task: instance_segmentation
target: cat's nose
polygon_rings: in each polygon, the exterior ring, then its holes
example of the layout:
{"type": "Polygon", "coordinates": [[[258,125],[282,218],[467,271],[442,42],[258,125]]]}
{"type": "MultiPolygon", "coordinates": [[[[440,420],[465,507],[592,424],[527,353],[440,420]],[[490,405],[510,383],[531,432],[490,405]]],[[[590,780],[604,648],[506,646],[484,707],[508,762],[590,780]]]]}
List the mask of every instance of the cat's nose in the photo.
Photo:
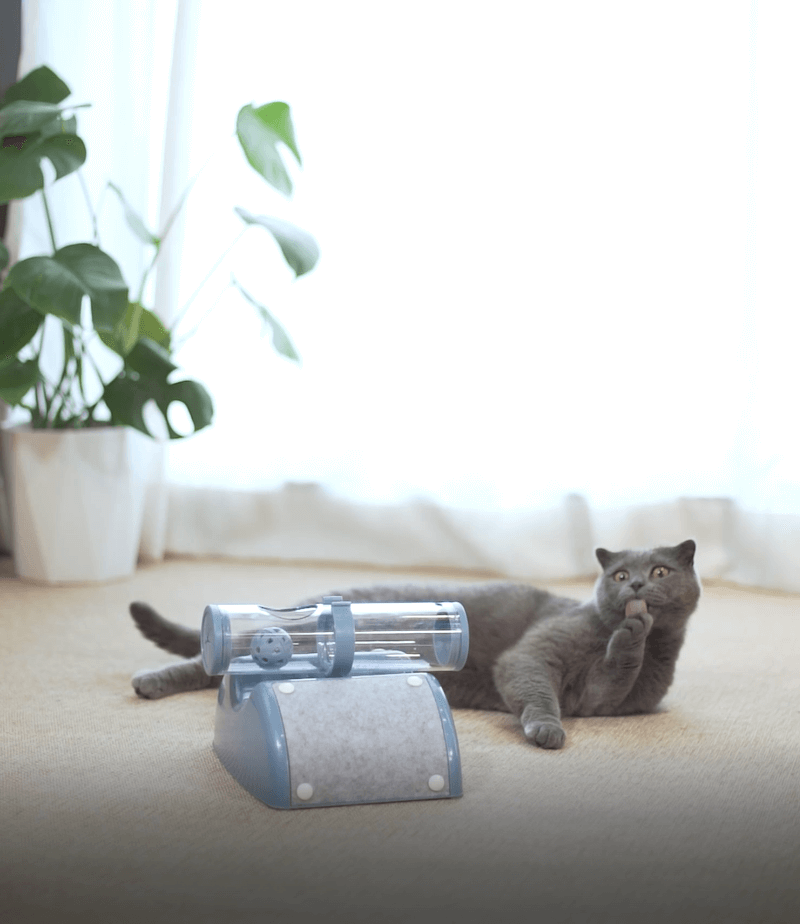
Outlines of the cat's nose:
{"type": "Polygon", "coordinates": [[[644,585],[644,581],[640,580],[635,580],[631,582],[630,587],[637,593],[644,585]]]}

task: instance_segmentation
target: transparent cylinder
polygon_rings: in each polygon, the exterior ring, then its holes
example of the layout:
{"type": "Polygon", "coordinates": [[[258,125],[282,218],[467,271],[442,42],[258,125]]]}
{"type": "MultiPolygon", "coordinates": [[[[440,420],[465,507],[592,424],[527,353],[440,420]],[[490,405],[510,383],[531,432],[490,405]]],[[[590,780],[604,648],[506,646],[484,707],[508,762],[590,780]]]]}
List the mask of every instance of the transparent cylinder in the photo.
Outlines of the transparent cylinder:
{"type": "Polygon", "coordinates": [[[207,674],[238,673],[270,674],[281,677],[309,677],[425,671],[460,670],[465,663],[468,649],[468,624],[463,606],[459,602],[399,603],[350,603],[327,598],[324,603],[290,609],[278,609],[257,605],[211,605],[206,607],[201,628],[202,660],[207,674]]]}

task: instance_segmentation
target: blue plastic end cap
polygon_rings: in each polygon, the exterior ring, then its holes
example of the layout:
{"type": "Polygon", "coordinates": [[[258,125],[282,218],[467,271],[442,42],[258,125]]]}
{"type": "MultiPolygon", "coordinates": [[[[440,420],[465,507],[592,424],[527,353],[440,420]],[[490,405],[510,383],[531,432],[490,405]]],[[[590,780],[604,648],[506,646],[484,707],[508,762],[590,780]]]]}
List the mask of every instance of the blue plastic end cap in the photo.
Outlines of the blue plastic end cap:
{"type": "Polygon", "coordinates": [[[461,670],[464,666],[468,657],[469,647],[469,626],[466,611],[461,603],[457,602],[454,604],[459,611],[461,621],[462,631],[460,637],[460,647],[455,658],[454,670],[461,670]]]}
{"type": "Polygon", "coordinates": [[[207,605],[204,611],[201,627],[201,653],[203,666],[207,674],[211,676],[222,674],[226,671],[231,659],[231,643],[230,620],[218,605],[207,605]]]}
{"type": "Polygon", "coordinates": [[[445,604],[447,609],[442,610],[440,618],[434,623],[434,651],[438,668],[457,671],[463,668],[467,659],[469,647],[469,632],[466,612],[462,604],[456,601],[445,604]],[[460,631],[455,632],[452,627],[457,618],[460,631]]]}

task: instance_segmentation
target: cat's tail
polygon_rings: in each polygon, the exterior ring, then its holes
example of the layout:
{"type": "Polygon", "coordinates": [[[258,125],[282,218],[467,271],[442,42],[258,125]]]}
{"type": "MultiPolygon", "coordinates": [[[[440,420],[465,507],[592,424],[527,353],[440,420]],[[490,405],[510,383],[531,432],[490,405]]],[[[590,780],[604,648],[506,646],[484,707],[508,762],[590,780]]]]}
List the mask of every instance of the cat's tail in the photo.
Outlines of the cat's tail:
{"type": "Polygon", "coordinates": [[[169,652],[189,658],[196,656],[201,652],[200,634],[199,630],[193,630],[172,622],[163,617],[147,604],[142,602],[132,602],[129,607],[129,611],[141,633],[148,639],[169,652]]]}

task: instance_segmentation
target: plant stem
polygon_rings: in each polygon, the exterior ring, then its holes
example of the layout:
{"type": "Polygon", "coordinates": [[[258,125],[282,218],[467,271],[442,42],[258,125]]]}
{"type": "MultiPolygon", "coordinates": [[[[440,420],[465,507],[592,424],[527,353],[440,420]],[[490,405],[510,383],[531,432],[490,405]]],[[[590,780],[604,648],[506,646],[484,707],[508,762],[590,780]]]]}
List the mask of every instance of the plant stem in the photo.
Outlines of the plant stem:
{"type": "Polygon", "coordinates": [[[93,233],[93,239],[96,246],[100,245],[97,217],[93,209],[87,185],[83,176],[83,171],[79,169],[76,173],[83,192],[92,225],[93,233]]]}
{"type": "Polygon", "coordinates": [[[104,382],[99,369],[86,343],[81,340],[79,344],[79,350],[76,356],[76,375],[84,407],[86,408],[87,417],[87,421],[93,421],[94,417],[94,411],[103,399],[103,393],[106,383],[104,382]],[[93,405],[89,405],[83,380],[84,374],[84,360],[88,360],[93,367],[99,383],[101,390],[100,396],[93,405]]]}
{"type": "Polygon", "coordinates": [[[66,326],[63,326],[64,346],[64,364],[60,378],[53,394],[52,400],[48,403],[47,412],[47,418],[49,422],[52,414],[52,421],[55,422],[60,413],[53,414],[56,409],[56,401],[60,399],[62,409],[65,405],[66,401],[66,396],[72,388],[72,381],[68,381],[63,396],[61,393],[67,379],[70,358],[68,354],[68,339],[71,335],[66,326]]]}
{"type": "MultiPolygon", "coordinates": [[[[73,418],[79,418],[78,406],[74,393],[75,383],[77,383],[83,406],[87,406],[87,401],[83,381],[83,359],[88,353],[84,339],[86,332],[83,328],[71,329],[63,322],[65,364],[61,379],[56,390],[53,401],[59,397],[61,401],[61,408],[57,417],[62,417],[66,412],[73,418]],[[69,364],[70,360],[74,360],[74,367],[69,372],[69,364]]],[[[88,419],[92,419],[90,413],[88,419]]]]}
{"type": "Polygon", "coordinates": [[[161,241],[159,244],[155,246],[155,251],[153,257],[143,275],[137,295],[137,303],[142,304],[146,282],[158,258],[160,251],[161,241]]]}
{"type": "MultiPolygon", "coordinates": [[[[211,154],[187,184],[180,197],[178,202],[169,216],[163,230],[159,236],[162,241],[167,237],[191,190],[196,182],[208,167],[212,160],[218,156],[222,150],[222,145],[211,154]]],[[[232,137],[235,137],[235,133],[232,137]]]]}
{"type": "Polygon", "coordinates": [[[37,382],[36,389],[35,388],[37,417],[44,420],[46,424],[48,410],[43,382],[37,382]]]}
{"type": "MultiPolygon", "coordinates": [[[[98,200],[96,211],[96,219],[98,222],[102,212],[106,196],[110,184],[108,181],[102,188],[99,195],[98,200]]],[[[99,231],[98,233],[98,243],[99,241],[99,231]]]]}
{"type": "Polygon", "coordinates": [[[47,198],[44,188],[42,188],[41,192],[50,238],[54,254],[58,249],[54,233],[51,215],[47,198]]]}
{"type": "MultiPolygon", "coordinates": [[[[159,236],[159,243],[156,247],[155,253],[141,280],[138,293],[138,302],[142,302],[146,282],[160,254],[161,246],[169,234],[193,187],[214,158],[218,157],[222,149],[221,145],[211,154],[187,184],[172,211],[168,217],[164,227],[159,236]]],[[[231,137],[236,137],[235,131],[231,137]]]]}
{"type": "Polygon", "coordinates": [[[88,355],[88,351],[86,351],[85,344],[81,343],[80,348],[76,354],[76,367],[75,378],[77,379],[79,391],[84,405],[88,404],[83,380],[84,373],[83,370],[83,361],[84,355],[88,355]]]}
{"type": "Polygon", "coordinates": [[[44,335],[46,323],[46,318],[44,323],[42,324],[40,330],[41,335],[40,336],[38,348],[35,353],[34,357],[37,363],[38,364],[43,348],[44,335]]]}
{"type": "Polygon", "coordinates": [[[238,243],[244,234],[248,231],[250,226],[246,225],[239,233],[233,241],[220,256],[195,290],[181,310],[170,328],[170,334],[172,334],[185,316],[188,309],[196,297],[219,267],[227,256],[238,243]]]}
{"type": "Polygon", "coordinates": [[[184,335],[171,345],[174,353],[187,342],[197,331],[207,318],[215,309],[224,295],[232,288],[234,288],[234,284],[232,280],[219,294],[217,298],[211,306],[195,325],[184,335]]]}
{"type": "MultiPolygon", "coordinates": [[[[42,407],[45,407],[45,418],[47,411],[46,393],[42,382],[38,381],[34,388],[34,406],[30,409],[32,421],[36,427],[36,422],[42,417],[42,407]]],[[[41,327],[41,335],[39,339],[39,344],[34,357],[38,367],[43,347],[43,345],[46,322],[41,327]]]]}
{"type": "Polygon", "coordinates": [[[104,390],[107,383],[104,381],[99,368],[90,351],[87,349],[82,352],[82,359],[88,359],[94,370],[101,388],[101,396],[95,404],[89,409],[90,413],[90,419],[94,410],[102,399],[102,393],[104,390]]]}

